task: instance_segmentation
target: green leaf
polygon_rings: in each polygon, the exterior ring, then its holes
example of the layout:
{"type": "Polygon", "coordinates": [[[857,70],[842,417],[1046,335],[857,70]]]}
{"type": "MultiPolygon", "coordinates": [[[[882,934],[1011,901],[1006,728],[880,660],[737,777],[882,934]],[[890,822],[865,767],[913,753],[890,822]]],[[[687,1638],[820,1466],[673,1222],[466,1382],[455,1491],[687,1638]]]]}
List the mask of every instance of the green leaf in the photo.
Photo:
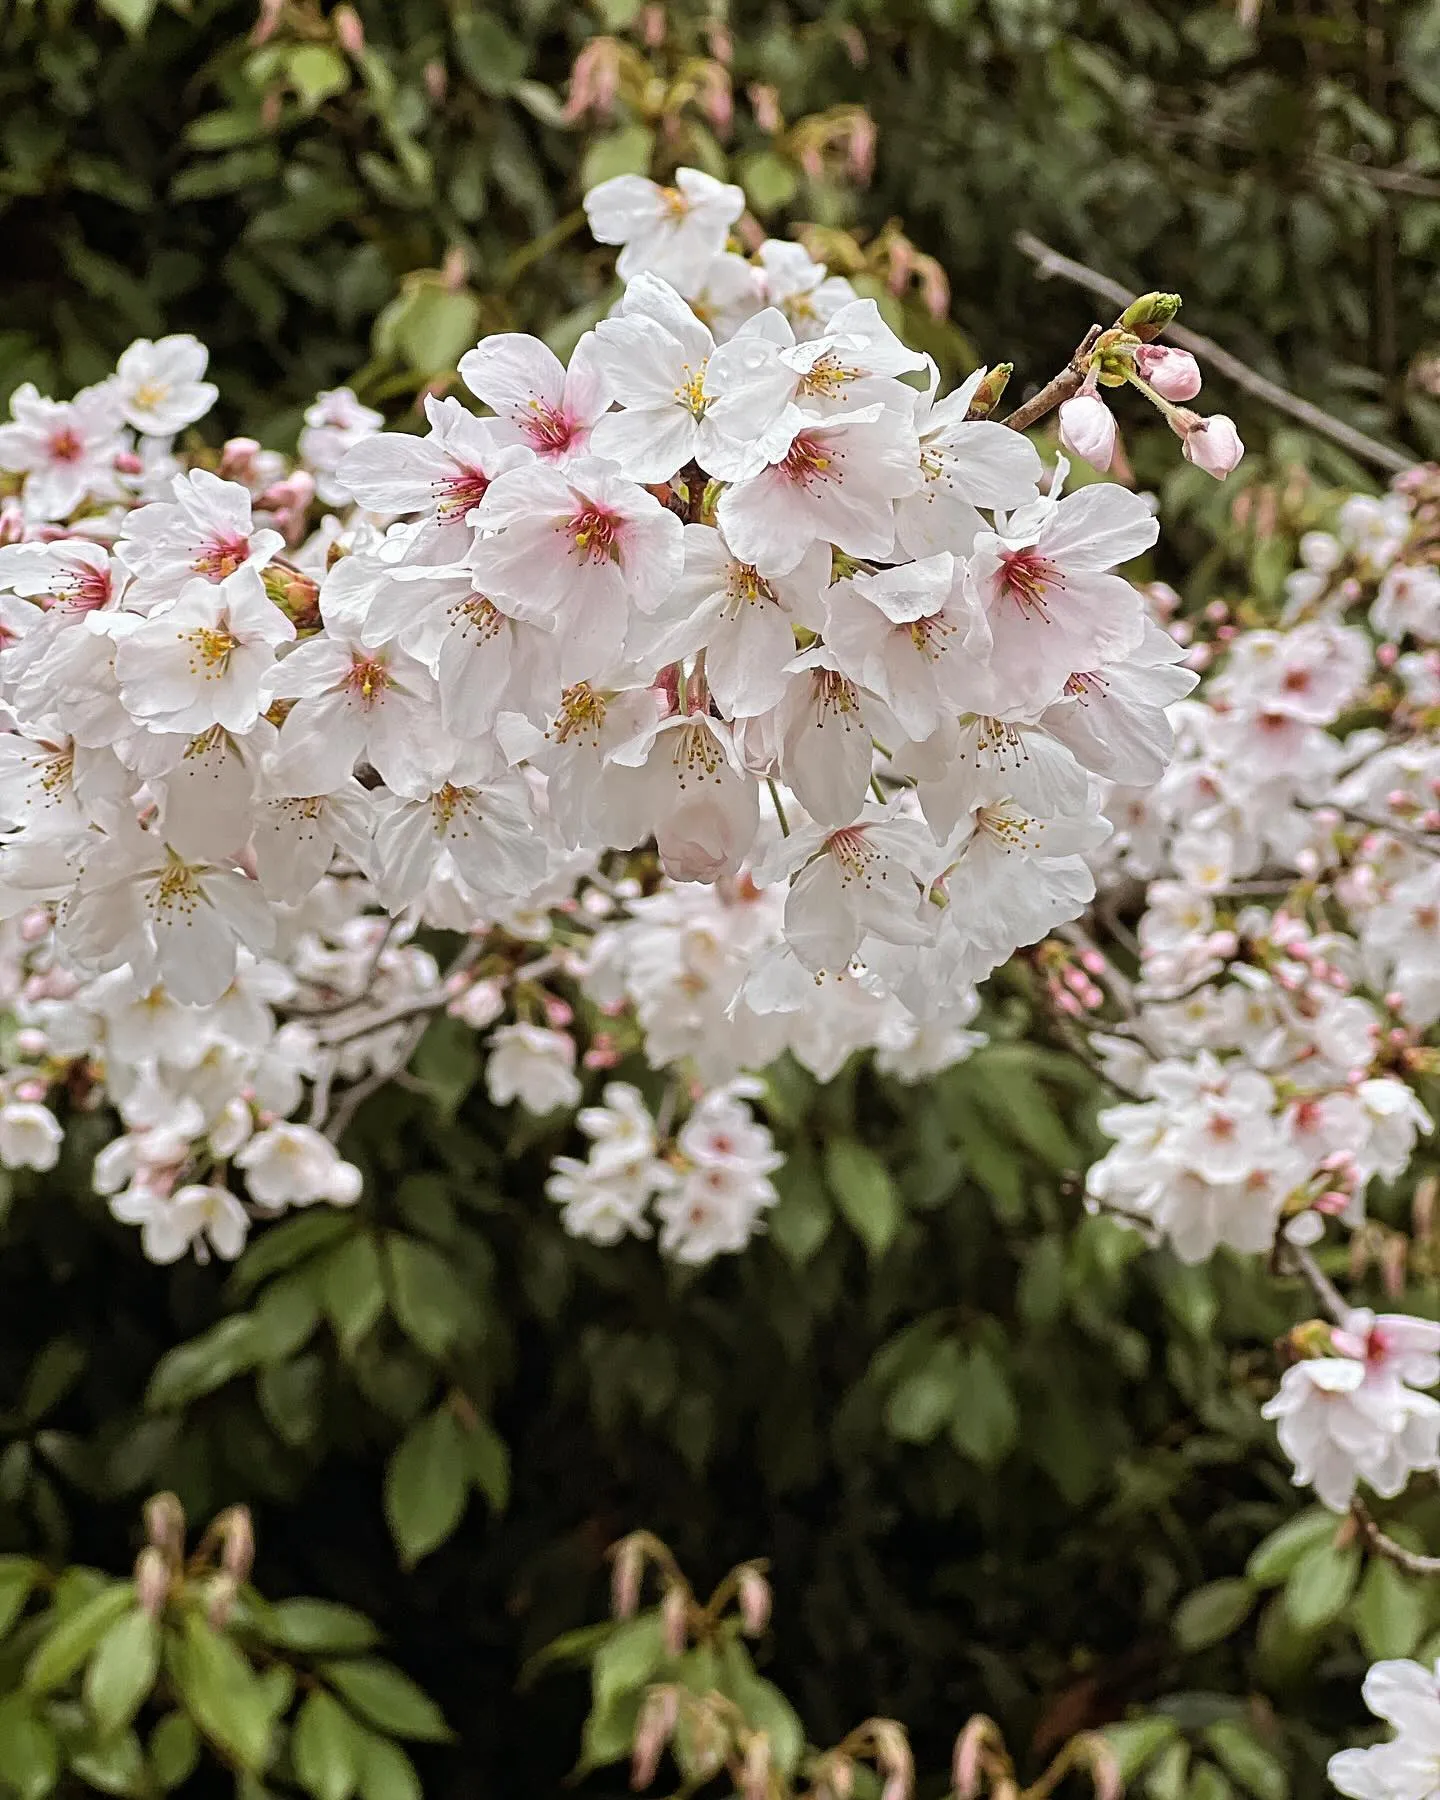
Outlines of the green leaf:
{"type": "Polygon", "coordinates": [[[514,37],[492,10],[485,7],[457,12],[452,20],[458,58],[467,76],[484,93],[496,99],[506,96],[526,70],[529,57],[524,44],[514,37]]]}
{"type": "Polygon", "coordinates": [[[782,1168],[775,1173],[774,1182],[780,1196],[778,1203],[767,1215],[766,1234],[797,1268],[803,1268],[813,1257],[828,1237],[834,1221],[834,1211],[821,1180],[814,1156],[806,1145],[791,1150],[782,1168]]]}
{"type": "Polygon", "coordinates": [[[405,1566],[410,1567],[446,1540],[457,1527],[467,1505],[469,1474],[466,1445],[460,1423],[447,1405],[415,1423],[394,1452],[385,1474],[384,1501],[386,1517],[405,1566]]]}
{"type": "Polygon", "coordinates": [[[889,1171],[873,1151],[853,1138],[841,1137],[830,1140],[825,1149],[825,1178],[843,1216],[864,1242],[872,1258],[880,1256],[892,1242],[903,1220],[899,1198],[889,1171]]]}
{"type": "Polygon", "coordinates": [[[184,1712],[169,1713],[159,1721],[150,1737],[148,1751],[150,1764],[162,1788],[169,1791],[186,1782],[197,1767],[200,1750],[199,1735],[193,1722],[184,1712]]]}
{"type": "Polygon", "coordinates": [[[26,1423],[34,1424],[44,1417],[68,1392],[85,1368],[88,1357],[84,1347],[71,1337],[61,1336],[51,1341],[42,1349],[32,1365],[26,1382],[20,1410],[26,1423]]]}
{"type": "Polygon", "coordinates": [[[333,1249],[324,1260],[319,1276],[321,1302],[334,1327],[343,1351],[349,1356],[375,1325],[384,1310],[385,1299],[383,1278],[379,1254],[375,1241],[369,1234],[359,1234],[333,1249]]]}
{"type": "Polygon", "coordinates": [[[419,287],[407,298],[394,318],[395,342],[412,370],[419,375],[429,375],[453,369],[462,354],[477,341],[480,315],[479,304],[474,295],[434,286],[419,287]]]}
{"type": "Polygon", "coordinates": [[[891,1393],[885,1409],[885,1422],[892,1435],[904,1442],[922,1444],[931,1442],[965,1402],[966,1364],[958,1344],[948,1337],[936,1345],[924,1362],[900,1381],[891,1393]]]}
{"type": "Polygon", "coordinates": [[[253,1238],[238,1262],[227,1284],[227,1294],[234,1299],[243,1299],[274,1275],[297,1264],[340,1239],[348,1237],[358,1229],[354,1214],[331,1208],[316,1208],[267,1227],[253,1238]]]}
{"type": "Polygon", "coordinates": [[[69,1748],[68,1757],[71,1773],[87,1785],[125,1800],[133,1800],[140,1790],[145,1774],[144,1758],[138,1738],[133,1731],[123,1730],[113,1736],[69,1748]]]}
{"type": "Polygon", "coordinates": [[[979,1344],[971,1351],[964,1370],[959,1410],[950,1419],[949,1434],[957,1450],[984,1468],[997,1467],[1013,1449],[1019,1433],[1019,1412],[1005,1371],[988,1348],[979,1344]]]}
{"type": "Polygon", "coordinates": [[[1346,1605],[1355,1586],[1360,1566],[1360,1549],[1353,1544],[1340,1549],[1329,1541],[1313,1547],[1305,1553],[1292,1570],[1285,1584],[1284,1601],[1291,1620],[1302,1631],[1313,1630],[1337,1617],[1346,1605]]]}
{"type": "Polygon", "coordinates": [[[457,1342],[478,1336],[478,1300],[463,1285],[449,1262],[429,1245],[397,1233],[389,1233],[385,1246],[390,1272],[391,1303],[397,1321],[411,1341],[435,1358],[443,1358],[457,1342]]]}
{"type": "Polygon", "coordinates": [[[155,1367],[144,1399],[149,1411],[181,1409],[251,1368],[261,1359],[262,1347],[252,1317],[243,1314],[222,1319],[207,1332],[166,1352],[155,1367]]]}
{"type": "Polygon", "coordinates": [[[18,1556],[0,1556],[0,1637],[4,1636],[22,1613],[41,1572],[41,1566],[31,1559],[18,1556]]]}
{"type": "Polygon", "coordinates": [[[1230,1776],[1258,1800],[1286,1800],[1290,1790],[1289,1778],[1283,1764],[1259,1743],[1249,1730],[1235,1720],[1218,1720],[1205,1729],[1204,1738],[1220,1764],[1230,1776]]]}
{"type": "Polygon", "coordinates": [[[115,1622],[102,1638],[86,1671],[83,1689],[84,1698],[102,1739],[129,1725],[154,1685],[160,1661],[160,1632],[156,1620],[138,1607],[115,1622]]]}
{"type": "Polygon", "coordinates": [[[288,52],[285,65],[286,71],[304,106],[312,110],[350,85],[350,70],[344,58],[335,50],[324,44],[303,44],[288,52]]]}
{"type": "Polygon", "coordinates": [[[635,122],[595,138],[590,143],[582,160],[580,174],[580,187],[586,190],[616,176],[628,174],[648,174],[654,149],[654,132],[648,127],[635,122]]]}
{"type": "Polygon", "coordinates": [[[29,1693],[38,1695],[49,1692],[62,1685],[79,1669],[114,1622],[134,1604],[134,1583],[126,1581],[109,1585],[61,1617],[47,1633],[28,1660],[24,1674],[24,1686],[29,1693]]]}
{"type": "Polygon", "coordinates": [[[1334,1514],[1322,1507],[1312,1507],[1291,1519],[1268,1536],[1252,1551],[1245,1568],[1246,1577],[1257,1586],[1268,1587],[1282,1584],[1306,1552],[1316,1545],[1334,1539],[1339,1523],[1334,1514]]]}
{"type": "Polygon", "coordinates": [[[98,0],[101,9],[122,25],[131,36],[139,36],[144,33],[155,11],[157,0],[98,0]]]}
{"type": "Polygon", "coordinates": [[[507,1446],[490,1421],[479,1415],[464,1425],[465,1459],[470,1479],[489,1504],[494,1513],[503,1512],[508,1504],[510,1489],[510,1454],[507,1446]]]}
{"type": "Polygon", "coordinates": [[[261,1369],[256,1380],[256,1395],[265,1418],[285,1443],[297,1448],[311,1441],[318,1433],[323,1419],[326,1385],[324,1360],[312,1352],[291,1361],[282,1361],[261,1369]]]}
{"type": "Polygon", "coordinates": [[[394,1736],[428,1742],[449,1742],[453,1736],[438,1707],[406,1676],[390,1664],[375,1658],[343,1662],[326,1662],[320,1666],[324,1676],[351,1707],[375,1727],[394,1736]]]}
{"type": "Polygon", "coordinates": [[[268,1607],[257,1621],[257,1627],[267,1641],[304,1654],[357,1652],[372,1648],[380,1635],[370,1620],[350,1607],[323,1600],[299,1598],[278,1602],[268,1607]]]}
{"type": "Polygon", "coordinates": [[[60,1770],[59,1750],[54,1735],[25,1694],[16,1691],[0,1699],[0,1781],[15,1791],[19,1800],[42,1800],[55,1786],[60,1770]]]}
{"type": "Polygon", "coordinates": [[[592,1667],[592,1686],[595,1709],[606,1709],[616,1696],[640,1689],[648,1683],[665,1658],[663,1624],[658,1611],[651,1611],[617,1625],[596,1655],[592,1667]]]}
{"type": "Polygon", "coordinates": [[[1406,1575],[1389,1561],[1375,1557],[1366,1568],[1353,1604],[1352,1614],[1360,1641],[1372,1661],[1408,1658],[1413,1652],[1427,1621],[1428,1609],[1421,1582],[1406,1575]]]}
{"type": "Polygon", "coordinates": [[[366,1732],[359,1740],[359,1791],[363,1800],[422,1800],[423,1791],[413,1764],[403,1749],[389,1739],[366,1732]]]}
{"type": "Polygon", "coordinates": [[[740,171],[740,180],[751,206],[762,216],[789,205],[799,190],[799,174],[793,164],[773,151],[765,151],[745,159],[740,171]]]}
{"type": "Polygon", "coordinates": [[[1121,1782],[1127,1786],[1165,1745],[1173,1741],[1179,1729],[1174,1720],[1163,1716],[1156,1716],[1125,1721],[1105,1727],[1103,1734],[1115,1755],[1121,1782]]]}
{"type": "Polygon", "coordinates": [[[201,1732],[248,1770],[258,1774],[268,1761],[275,1711],[273,1694],[257,1678],[249,1662],[228,1637],[213,1630],[199,1613],[186,1613],[180,1636],[167,1636],[165,1661],[181,1700],[201,1732]]]}
{"type": "Polygon", "coordinates": [[[1256,1597],[1254,1589],[1248,1581],[1236,1578],[1217,1580],[1191,1592],[1176,1610],[1173,1621],[1174,1636],[1182,1649],[1194,1652],[1226,1639],[1249,1615],[1256,1597]]]}
{"type": "Polygon", "coordinates": [[[318,1690],[312,1691],[301,1707],[293,1729],[290,1747],[296,1774],[302,1785],[318,1800],[348,1800],[358,1783],[357,1730],[345,1710],[328,1692],[318,1690]]]}

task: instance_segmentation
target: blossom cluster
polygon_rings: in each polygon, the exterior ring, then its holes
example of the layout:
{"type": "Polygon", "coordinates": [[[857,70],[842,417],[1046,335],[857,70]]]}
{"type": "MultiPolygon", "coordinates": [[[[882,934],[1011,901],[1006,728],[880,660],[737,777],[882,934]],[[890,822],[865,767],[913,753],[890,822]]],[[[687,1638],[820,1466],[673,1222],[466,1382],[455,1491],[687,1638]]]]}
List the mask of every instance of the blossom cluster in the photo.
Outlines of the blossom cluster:
{"type": "MultiPolygon", "coordinates": [[[[97,1158],[93,1181],[154,1257],[239,1253],[250,1220],[292,1205],[353,1202],[362,1178],[335,1148],[360,1097],[403,1066],[427,1019],[442,1008],[486,1034],[493,1101],[563,1114],[582,1100],[582,1077],[637,1053],[668,1078],[666,1131],[642,1129],[637,1090],[622,1084],[579,1121],[592,1155],[558,1161],[550,1191],[570,1229],[603,1240],[660,1227],[661,1250],[692,1261],[743,1244],[771,1202],[775,1154],[743,1076],[788,1050],[824,1080],[857,1048],[913,1080],[971,1052],[978,980],[1086,906],[1095,888],[1085,857],[1109,835],[1101,782],[1154,780],[1172,745],[1162,705],[1196,680],[1119,569],[1156,541],[1152,505],[1116,484],[1066,487],[1025,435],[984,417],[1002,385],[983,369],[945,396],[934,364],[899,339],[879,307],[789,242],[732,249],[741,191],[685,169],[670,189],[629,176],[602,184],[585,202],[595,238],[619,246],[620,297],[562,362],[537,338],[497,332],[460,359],[460,394],[425,399],[423,434],[394,430],[346,389],[316,399],[292,464],[240,437],[213,451],[185,437],[216,400],[202,345],[184,336],[134,344],[110,378],[62,402],[22,387],[0,432],[1,982],[16,1024],[0,1079],[0,1162],[45,1169],[61,1155],[61,1114],[109,1102],[124,1128],[97,1158]],[[429,946],[449,931],[464,947],[445,970],[429,946]]],[[[1144,338],[1118,326],[1104,337],[1107,371],[1138,356],[1144,338]]]]}
{"type": "MultiPolygon", "coordinates": [[[[1116,784],[1104,805],[1117,830],[1098,860],[1103,909],[1138,911],[1131,975],[1096,950],[1089,960],[1090,1006],[1063,989],[1108,1077],[1127,1097],[1100,1115],[1113,1146],[1087,1176],[1091,1202],[1162,1236],[1184,1261],[1202,1261],[1223,1245],[1240,1252],[1307,1251],[1333,1233],[1362,1229],[1370,1183],[1397,1181],[1432,1122],[1415,1087],[1437,1064],[1429,1036],[1440,1017],[1440,599],[1430,478],[1417,471],[1380,500],[1357,495],[1339,509],[1334,532],[1309,532],[1276,621],[1239,624],[1218,604],[1198,620],[1176,617],[1171,594],[1154,597],[1205,686],[1169,708],[1178,746],[1168,769],[1146,790],[1116,784]]],[[[1423,1320],[1331,1308],[1332,1321],[1296,1333],[1296,1360],[1268,1409],[1300,1483],[1343,1512],[1362,1481],[1381,1497],[1397,1496],[1411,1471],[1437,1467],[1440,1404],[1423,1391],[1440,1381],[1440,1328],[1423,1320]]]]}

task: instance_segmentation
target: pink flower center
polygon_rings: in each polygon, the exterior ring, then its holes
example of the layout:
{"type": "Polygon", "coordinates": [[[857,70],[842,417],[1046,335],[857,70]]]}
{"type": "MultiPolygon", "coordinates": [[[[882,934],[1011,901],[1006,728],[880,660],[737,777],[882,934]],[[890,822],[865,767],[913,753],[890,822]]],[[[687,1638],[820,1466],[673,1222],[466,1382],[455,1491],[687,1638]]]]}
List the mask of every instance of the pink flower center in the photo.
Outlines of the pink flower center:
{"type": "Polygon", "coordinates": [[[827,850],[843,870],[845,879],[864,877],[868,881],[868,868],[877,853],[867,842],[863,828],[852,826],[833,832],[827,842],[827,850]]]}
{"type": "Polygon", "coordinates": [[[380,659],[358,656],[352,657],[352,664],[344,684],[364,705],[369,706],[379,700],[392,683],[392,678],[386,665],[380,659]]]}
{"type": "Polygon", "coordinates": [[[233,534],[216,536],[209,539],[191,566],[196,573],[203,575],[213,583],[219,583],[244,565],[250,555],[248,538],[233,534]]]}
{"type": "Polygon", "coordinates": [[[73,463],[80,460],[84,452],[83,440],[73,428],[63,426],[51,435],[48,446],[51,460],[62,463],[73,463]]]}
{"type": "Polygon", "coordinates": [[[586,505],[569,523],[568,529],[574,548],[582,561],[596,563],[612,562],[621,563],[621,540],[623,522],[617,514],[592,503],[586,505]]]}
{"type": "Polygon", "coordinates": [[[478,468],[461,465],[453,475],[434,485],[438,506],[438,516],[441,523],[451,523],[463,520],[482,500],[489,486],[489,477],[478,468]]]}
{"type": "Polygon", "coordinates": [[[1047,623],[1050,619],[1046,595],[1051,588],[1064,588],[1064,579],[1054,564],[1033,549],[1003,553],[1000,564],[999,578],[1001,589],[1012,597],[1023,613],[1034,614],[1047,623]]]}
{"type": "Polygon", "coordinates": [[[557,408],[542,400],[532,399],[527,404],[528,418],[520,421],[520,428],[526,440],[539,456],[554,458],[578,447],[586,434],[580,423],[562,408],[557,408]]]}
{"type": "Polygon", "coordinates": [[[793,441],[785,457],[778,465],[779,472],[785,480],[795,486],[812,489],[819,483],[838,480],[843,457],[816,434],[802,431],[793,441]]]}
{"type": "Polygon", "coordinates": [[[85,613],[103,608],[111,598],[112,582],[109,567],[97,568],[87,564],[80,564],[57,588],[52,600],[55,604],[62,605],[70,612],[85,613]]]}

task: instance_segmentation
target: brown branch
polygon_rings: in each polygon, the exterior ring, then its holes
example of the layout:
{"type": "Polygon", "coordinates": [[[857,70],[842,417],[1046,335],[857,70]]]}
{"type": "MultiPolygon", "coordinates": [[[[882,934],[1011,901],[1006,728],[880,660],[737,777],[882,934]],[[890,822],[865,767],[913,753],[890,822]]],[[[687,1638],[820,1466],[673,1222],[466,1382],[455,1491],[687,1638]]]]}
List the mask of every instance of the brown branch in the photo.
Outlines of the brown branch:
{"type": "MultiPolygon", "coordinates": [[[[1215,368],[1241,388],[1350,451],[1355,456],[1396,474],[1412,467],[1416,457],[1374,439],[1252,369],[1208,337],[1174,324],[1166,327],[1167,338],[1215,368]]],[[[1035,264],[1041,277],[1059,276],[1123,308],[1136,297],[1125,286],[1057,252],[1027,232],[1019,232],[1013,242],[1035,264]]]]}
{"type": "Polygon", "coordinates": [[[1417,1576],[1429,1576],[1440,1575],[1440,1558],[1409,1551],[1384,1533],[1362,1500],[1357,1497],[1352,1501],[1350,1516],[1363,1540],[1371,1551],[1392,1563],[1406,1573],[1417,1576]]]}
{"type": "Polygon", "coordinates": [[[1088,355],[1101,334],[1101,327],[1093,324],[1065,368],[1035,395],[1000,422],[1013,430],[1023,431],[1078,392],[1086,376],[1088,355]]]}

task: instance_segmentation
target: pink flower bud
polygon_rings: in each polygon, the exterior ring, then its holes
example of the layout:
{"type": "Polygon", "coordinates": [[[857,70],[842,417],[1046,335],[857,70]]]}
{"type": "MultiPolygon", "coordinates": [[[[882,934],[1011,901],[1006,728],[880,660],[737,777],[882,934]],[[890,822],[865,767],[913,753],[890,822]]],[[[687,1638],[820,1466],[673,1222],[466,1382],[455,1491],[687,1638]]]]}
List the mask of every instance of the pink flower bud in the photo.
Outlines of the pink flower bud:
{"type": "Polygon", "coordinates": [[[1164,399],[1176,404],[1187,401],[1198,395],[1202,385],[1201,371],[1193,355],[1180,349],[1157,344],[1142,345],[1136,353],[1135,361],[1138,374],[1164,399]]]}
{"type": "Polygon", "coordinates": [[[767,1800],[771,1762],[768,1734],[762,1732],[756,1732],[746,1747],[743,1766],[742,1793],[745,1800],[767,1800]]]}
{"type": "Polygon", "coordinates": [[[1240,462],[1244,453],[1243,443],[1233,422],[1228,416],[1221,414],[1202,419],[1185,432],[1182,453],[1186,459],[1216,479],[1224,479],[1240,462]]]}
{"type": "Polygon", "coordinates": [[[1059,435],[1063,446],[1098,470],[1108,470],[1114,457],[1117,443],[1117,430],[1113,416],[1098,395],[1081,393],[1061,404],[1059,411],[1059,435]]]}
{"type": "Polygon", "coordinates": [[[769,1620],[771,1607],[771,1589],[763,1575],[753,1567],[741,1570],[738,1580],[738,1598],[745,1634],[755,1638],[763,1633],[769,1620]]]}
{"type": "Polygon", "coordinates": [[[335,28],[337,39],[344,50],[351,56],[359,57],[365,50],[365,34],[362,21],[353,7],[343,3],[331,14],[331,21],[335,28]]]}
{"type": "Polygon", "coordinates": [[[680,1586],[671,1586],[666,1592],[662,1601],[661,1610],[663,1639],[667,1652],[672,1655],[680,1655],[684,1651],[687,1637],[688,1605],[686,1593],[680,1586]]]}
{"type": "Polygon", "coordinates": [[[213,1629],[220,1630],[228,1620],[238,1593],[238,1583],[233,1576],[224,1571],[214,1576],[209,1585],[206,1601],[206,1619],[213,1629]]]}
{"type": "Polygon", "coordinates": [[[1386,642],[1377,646],[1375,654],[1377,663],[1384,669],[1388,670],[1393,668],[1398,659],[1399,651],[1395,644],[1386,642]]]}
{"type": "Polygon", "coordinates": [[[135,1563],[134,1574],[137,1598],[140,1609],[152,1618],[158,1617],[165,1605],[170,1591],[171,1571],[163,1552],[152,1544],[141,1551],[135,1563]]]}
{"type": "Polygon", "coordinates": [[[48,1041],[45,1033],[34,1027],[26,1027],[17,1032],[15,1041],[17,1049],[21,1055],[28,1057],[43,1055],[47,1047],[48,1041]]]}
{"type": "Polygon", "coordinates": [[[144,466],[142,459],[134,451],[125,451],[117,454],[114,459],[114,467],[118,473],[132,476],[142,474],[144,466]]]}
{"type": "Polygon", "coordinates": [[[43,1102],[47,1092],[47,1084],[41,1079],[27,1079],[17,1084],[14,1097],[22,1102],[33,1103],[43,1102]]]}
{"type": "Polygon", "coordinates": [[[644,1565],[644,1554],[642,1544],[632,1535],[616,1546],[613,1556],[611,1606],[613,1615],[618,1619],[627,1619],[634,1616],[639,1607],[640,1588],[644,1565]]]}
{"type": "Polygon", "coordinates": [[[674,1730],[678,1715],[678,1692],[673,1686],[651,1689],[642,1705],[633,1746],[631,1777],[632,1791],[641,1791],[652,1783],[658,1770],[661,1755],[674,1730]]]}

